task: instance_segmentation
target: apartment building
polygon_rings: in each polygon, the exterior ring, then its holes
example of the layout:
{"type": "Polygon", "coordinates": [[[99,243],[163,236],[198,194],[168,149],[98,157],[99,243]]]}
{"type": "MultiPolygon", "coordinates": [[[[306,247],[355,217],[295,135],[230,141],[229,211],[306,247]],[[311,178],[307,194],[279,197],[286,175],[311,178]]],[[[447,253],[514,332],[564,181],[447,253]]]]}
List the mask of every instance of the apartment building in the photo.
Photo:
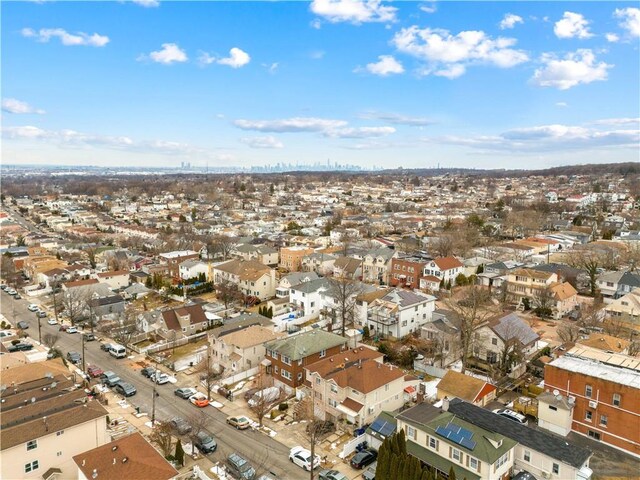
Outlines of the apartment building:
{"type": "Polygon", "coordinates": [[[199,259],[199,254],[192,250],[184,250],[182,251],[174,251],[170,252],[162,253],[158,255],[160,262],[166,265],[170,276],[175,278],[179,278],[179,265],[183,262],[193,259],[199,259]]]}
{"type": "Polygon", "coordinates": [[[77,478],[77,469],[73,461],[73,456],[109,442],[106,426],[107,411],[96,400],[89,400],[83,389],[76,387],[72,376],[60,359],[52,360],[19,366],[3,371],[3,384],[9,387],[1,391],[0,418],[0,479],[27,479],[56,478],[60,480],[77,478]]]}
{"type": "Polygon", "coordinates": [[[391,259],[389,278],[389,285],[396,287],[405,287],[411,289],[415,289],[420,288],[420,280],[422,277],[422,273],[427,262],[426,260],[415,257],[399,257],[391,259]]]}
{"type": "Polygon", "coordinates": [[[301,246],[294,246],[290,247],[284,247],[280,249],[280,267],[292,272],[296,272],[301,271],[302,263],[304,257],[313,254],[315,249],[301,246]]]}
{"type": "Polygon", "coordinates": [[[315,330],[307,332],[299,333],[291,336],[266,343],[265,365],[267,373],[272,375],[275,385],[284,388],[288,393],[303,385],[305,379],[305,367],[328,356],[334,355],[346,348],[346,339],[338,335],[321,330],[315,330]]]}
{"type": "Polygon", "coordinates": [[[571,430],[625,451],[640,458],[640,372],[640,359],[618,353],[611,353],[581,345],[577,345],[564,355],[545,365],[545,390],[567,396],[574,404],[571,430]]]}

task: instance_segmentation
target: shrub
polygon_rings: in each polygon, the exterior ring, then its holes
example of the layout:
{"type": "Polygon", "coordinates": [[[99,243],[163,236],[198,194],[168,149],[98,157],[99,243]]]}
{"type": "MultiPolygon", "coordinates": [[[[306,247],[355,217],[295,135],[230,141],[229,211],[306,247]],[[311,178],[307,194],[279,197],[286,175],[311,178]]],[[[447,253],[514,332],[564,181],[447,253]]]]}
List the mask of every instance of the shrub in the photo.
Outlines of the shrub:
{"type": "Polygon", "coordinates": [[[280,411],[284,411],[288,410],[289,407],[288,404],[284,402],[279,404],[278,408],[280,411]]]}

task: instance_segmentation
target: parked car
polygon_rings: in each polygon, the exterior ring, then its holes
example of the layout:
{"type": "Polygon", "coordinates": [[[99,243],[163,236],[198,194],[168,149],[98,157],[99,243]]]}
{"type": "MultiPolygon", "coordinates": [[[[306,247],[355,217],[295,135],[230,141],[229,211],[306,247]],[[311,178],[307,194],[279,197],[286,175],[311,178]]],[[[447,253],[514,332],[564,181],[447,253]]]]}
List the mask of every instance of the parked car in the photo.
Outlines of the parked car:
{"type": "Polygon", "coordinates": [[[504,417],[523,425],[529,424],[525,416],[512,410],[504,408],[506,409],[496,409],[492,412],[504,417]]]}
{"type": "Polygon", "coordinates": [[[290,451],[289,459],[293,463],[308,471],[319,467],[321,460],[319,455],[312,456],[310,451],[305,448],[301,446],[294,446],[290,451]]]}
{"type": "Polygon", "coordinates": [[[75,326],[71,326],[66,329],[66,333],[73,334],[78,333],[79,330],[75,326]]]}
{"type": "Polygon", "coordinates": [[[100,349],[103,351],[108,352],[110,351],[111,345],[110,343],[101,343],[100,345],[100,349]]]}
{"type": "Polygon", "coordinates": [[[38,311],[39,307],[37,304],[29,304],[27,308],[29,311],[34,312],[38,311]]]}
{"type": "Polygon", "coordinates": [[[72,363],[77,365],[77,364],[81,362],[81,357],[79,353],[74,351],[71,351],[67,353],[66,358],[72,363]]]}
{"type": "Polygon", "coordinates": [[[174,394],[179,397],[183,399],[188,399],[193,395],[197,393],[197,390],[193,388],[189,387],[182,387],[184,388],[179,388],[174,391],[174,394]]]}
{"type": "Polygon", "coordinates": [[[114,390],[118,393],[126,397],[134,396],[137,392],[136,387],[131,384],[127,382],[119,382],[114,386],[114,390]]]}
{"type": "Polygon", "coordinates": [[[46,312],[42,311],[37,311],[36,314],[37,318],[46,318],[47,316],[46,312]]]}
{"type": "Polygon", "coordinates": [[[22,299],[21,295],[17,293],[13,296],[14,300],[18,300],[22,299]]]}
{"type": "Polygon", "coordinates": [[[373,463],[363,472],[362,477],[365,480],[375,480],[375,475],[377,467],[377,461],[373,463]]]}
{"type": "Polygon", "coordinates": [[[217,448],[217,444],[213,437],[204,431],[199,431],[196,435],[194,439],[194,444],[201,452],[206,454],[214,452],[217,448]]]}
{"type": "Polygon", "coordinates": [[[250,420],[246,417],[242,416],[231,416],[226,419],[228,424],[236,428],[237,429],[245,429],[249,428],[251,424],[250,420]]]}
{"type": "Polygon", "coordinates": [[[340,472],[336,470],[321,470],[318,475],[318,479],[321,480],[349,480],[347,476],[340,472]]]}
{"type": "Polygon", "coordinates": [[[8,287],[9,286],[5,284],[1,284],[0,287],[0,288],[2,291],[6,291],[8,287]]]}
{"type": "Polygon", "coordinates": [[[255,470],[247,460],[243,457],[236,453],[231,453],[227,458],[227,466],[233,476],[238,479],[251,480],[255,477],[255,470]]]}
{"type": "Polygon", "coordinates": [[[187,421],[180,417],[175,417],[169,421],[169,425],[180,435],[184,435],[189,433],[192,429],[191,425],[187,421]]]}
{"type": "Polygon", "coordinates": [[[96,339],[95,335],[91,333],[85,333],[83,335],[85,342],[95,341],[96,339]]]}
{"type": "Polygon", "coordinates": [[[17,291],[13,289],[7,289],[6,292],[7,293],[12,296],[15,296],[17,293],[17,291]]]}
{"type": "Polygon", "coordinates": [[[149,366],[142,368],[141,373],[142,375],[147,378],[153,378],[151,377],[155,374],[156,370],[154,367],[149,366]]]}
{"type": "Polygon", "coordinates": [[[189,402],[190,402],[198,407],[205,407],[209,405],[209,400],[207,399],[207,395],[201,392],[196,392],[195,394],[190,397],[189,398],[189,402]]]}
{"type": "Polygon", "coordinates": [[[49,318],[47,321],[48,324],[51,325],[56,325],[57,323],[55,319],[53,318],[49,318]]]}
{"type": "Polygon", "coordinates": [[[69,327],[68,325],[62,324],[61,324],[59,328],[59,331],[64,331],[66,332],[69,327]]]}
{"type": "Polygon", "coordinates": [[[168,383],[170,378],[167,374],[159,371],[156,371],[151,379],[154,380],[156,384],[162,385],[168,383]]]}
{"type": "Polygon", "coordinates": [[[116,385],[117,383],[121,382],[121,380],[117,375],[117,374],[111,371],[105,371],[100,377],[102,383],[108,385],[106,386],[112,387],[116,385]]]}
{"type": "Polygon", "coordinates": [[[17,321],[17,326],[20,330],[21,329],[25,330],[29,328],[29,324],[25,321],[19,321],[18,323],[17,321]]]}
{"type": "Polygon", "coordinates": [[[370,450],[364,450],[357,453],[351,458],[350,464],[353,468],[357,469],[361,469],[373,463],[377,458],[377,452],[370,450]]]}
{"type": "Polygon", "coordinates": [[[89,366],[87,370],[87,372],[91,378],[96,378],[100,376],[105,372],[102,369],[94,365],[95,366],[89,366]]]}
{"type": "Polygon", "coordinates": [[[27,351],[33,349],[33,345],[28,343],[16,343],[18,344],[8,346],[7,349],[8,352],[27,351]]]}

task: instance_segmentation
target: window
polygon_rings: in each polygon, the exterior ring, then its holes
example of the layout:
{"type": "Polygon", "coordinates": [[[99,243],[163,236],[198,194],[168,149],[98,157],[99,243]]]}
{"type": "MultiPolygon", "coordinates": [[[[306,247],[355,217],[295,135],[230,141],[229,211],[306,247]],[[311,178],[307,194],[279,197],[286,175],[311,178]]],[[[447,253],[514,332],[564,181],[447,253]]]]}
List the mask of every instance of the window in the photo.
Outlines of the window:
{"type": "Polygon", "coordinates": [[[321,379],[322,378],[318,377],[316,379],[316,383],[318,386],[321,382],[321,379]]]}
{"type": "Polygon", "coordinates": [[[554,462],[552,468],[552,472],[557,475],[559,475],[560,469],[560,465],[554,462]]]}
{"type": "Polygon", "coordinates": [[[416,438],[416,429],[410,426],[407,426],[407,431],[406,429],[407,437],[411,438],[415,440],[416,438]]]}
{"type": "Polygon", "coordinates": [[[291,373],[286,370],[282,369],[281,372],[281,376],[290,380],[291,380],[291,373]]]}
{"type": "Polygon", "coordinates": [[[613,405],[619,407],[621,403],[621,396],[622,395],[615,393],[613,395],[613,405]]]}
{"type": "Polygon", "coordinates": [[[491,343],[492,341],[492,345],[496,345],[496,347],[498,343],[497,338],[493,337],[495,338],[492,338],[491,343]]]}
{"type": "Polygon", "coordinates": [[[55,433],[57,434],[55,435],[59,436],[63,434],[64,434],[64,430],[62,430],[55,433]]]}
{"type": "Polygon", "coordinates": [[[472,457],[468,457],[469,459],[469,467],[474,470],[478,471],[479,469],[479,462],[476,458],[472,457]]]}
{"type": "Polygon", "coordinates": [[[39,464],[37,460],[36,460],[29,463],[25,464],[25,473],[28,473],[39,468],[39,464]]]}
{"type": "Polygon", "coordinates": [[[586,411],[585,414],[585,419],[586,421],[590,421],[592,420],[593,412],[589,411],[586,411]]]}
{"type": "Polygon", "coordinates": [[[311,302],[310,305],[311,309],[312,308],[315,306],[315,302],[311,302]]]}
{"type": "Polygon", "coordinates": [[[331,386],[331,392],[333,393],[337,393],[338,391],[337,385],[333,384],[331,386]]]}
{"type": "Polygon", "coordinates": [[[500,467],[506,463],[507,463],[509,456],[509,452],[506,452],[503,456],[498,459],[495,464],[494,471],[498,470],[500,467]]]}
{"type": "Polygon", "coordinates": [[[531,452],[527,450],[525,450],[524,453],[523,458],[526,462],[530,463],[531,459],[531,452]]]}
{"type": "Polygon", "coordinates": [[[297,375],[297,379],[298,381],[302,381],[303,377],[303,373],[301,372],[300,371],[297,375]]]}
{"type": "Polygon", "coordinates": [[[591,398],[592,396],[592,386],[590,385],[586,385],[585,390],[585,395],[587,398],[591,398]]]}
{"type": "Polygon", "coordinates": [[[548,405],[548,408],[553,411],[557,411],[557,407],[556,407],[552,405],[548,405]]]}
{"type": "Polygon", "coordinates": [[[278,365],[274,366],[274,372],[277,376],[279,370],[278,366],[276,366],[278,365]]]}
{"type": "Polygon", "coordinates": [[[57,456],[62,456],[62,451],[58,451],[57,454],[57,456]]]}
{"type": "Polygon", "coordinates": [[[459,462],[461,462],[462,458],[462,452],[459,450],[455,448],[452,448],[451,451],[451,457],[455,460],[459,462]]]}
{"type": "Polygon", "coordinates": [[[606,427],[608,423],[608,419],[607,415],[605,415],[601,414],[600,419],[600,425],[604,427],[606,427]]]}
{"type": "Polygon", "coordinates": [[[291,361],[290,357],[286,356],[287,355],[282,355],[281,359],[283,363],[288,364],[286,365],[291,365],[291,361]]]}
{"type": "Polygon", "coordinates": [[[37,448],[37,440],[34,440],[27,442],[27,451],[32,450],[37,448]]]}
{"type": "Polygon", "coordinates": [[[599,432],[591,431],[593,430],[588,430],[588,435],[589,437],[599,441],[601,437],[599,432]]]}
{"type": "Polygon", "coordinates": [[[432,437],[429,437],[429,446],[431,449],[438,450],[439,446],[439,442],[436,438],[432,437]]]}
{"type": "Polygon", "coordinates": [[[337,406],[337,401],[335,400],[330,398],[328,401],[329,405],[334,408],[337,406]]]}
{"type": "Polygon", "coordinates": [[[319,358],[324,358],[326,355],[326,350],[321,350],[319,354],[319,358]]]}

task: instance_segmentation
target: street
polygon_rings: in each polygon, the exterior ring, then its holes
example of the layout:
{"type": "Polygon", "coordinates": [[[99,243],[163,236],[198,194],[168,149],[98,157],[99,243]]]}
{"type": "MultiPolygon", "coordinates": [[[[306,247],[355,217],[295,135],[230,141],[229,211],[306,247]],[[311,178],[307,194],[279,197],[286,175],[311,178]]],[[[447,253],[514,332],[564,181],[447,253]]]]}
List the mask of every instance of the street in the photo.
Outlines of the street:
{"type": "MultiPolygon", "coordinates": [[[[155,405],[156,420],[168,420],[177,416],[187,419],[201,412],[208,418],[205,429],[212,433],[218,444],[218,448],[216,452],[207,456],[212,460],[223,462],[228,454],[236,452],[248,459],[256,469],[258,475],[271,472],[277,475],[279,479],[299,479],[309,478],[307,473],[288,462],[289,448],[269,436],[251,429],[240,431],[226,424],[226,414],[211,406],[203,408],[199,408],[175,395],[173,390],[182,386],[194,386],[198,379],[188,380],[179,377],[177,384],[168,383],[156,387],[157,394],[155,405]]],[[[137,390],[137,394],[126,400],[148,414],[150,419],[152,413],[153,383],[131,367],[131,359],[115,359],[107,352],[100,350],[100,341],[85,342],[85,366],[96,365],[105,371],[112,370],[123,380],[133,384],[137,390]]],[[[1,297],[1,313],[13,324],[21,320],[28,321],[30,328],[26,331],[32,339],[38,340],[38,320],[35,314],[27,309],[28,303],[38,303],[30,299],[15,300],[3,291],[1,297]]],[[[59,336],[56,347],[62,350],[64,357],[68,351],[76,351],[82,355],[82,335],[63,332],[59,331],[59,325],[50,325],[42,318],[41,323],[42,338],[48,332],[59,336]]]]}

